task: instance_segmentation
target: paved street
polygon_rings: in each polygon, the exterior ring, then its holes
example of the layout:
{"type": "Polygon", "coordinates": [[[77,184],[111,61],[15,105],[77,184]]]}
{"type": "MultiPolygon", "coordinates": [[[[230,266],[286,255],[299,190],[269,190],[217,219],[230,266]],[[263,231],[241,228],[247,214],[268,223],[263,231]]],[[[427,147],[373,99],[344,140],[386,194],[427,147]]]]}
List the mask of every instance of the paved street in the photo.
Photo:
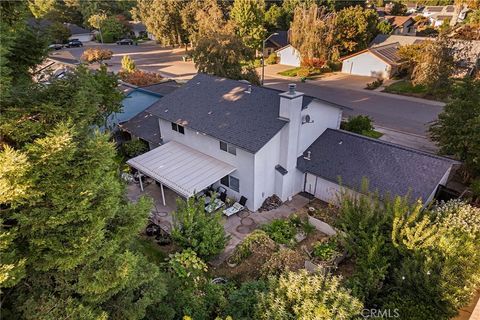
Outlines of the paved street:
{"type": "MultiPolygon", "coordinates": [[[[336,75],[316,80],[308,80],[305,84],[290,78],[278,76],[277,72],[286,66],[267,66],[265,72],[265,86],[286,90],[288,83],[296,82],[299,90],[309,95],[349,107],[352,111],[345,111],[346,115],[366,114],[373,118],[376,125],[386,129],[392,129],[399,134],[403,133],[424,136],[429,123],[435,120],[442,109],[441,103],[415,98],[399,96],[375,91],[369,91],[362,89],[364,82],[368,82],[369,78],[336,75]]],[[[122,57],[127,54],[133,58],[138,68],[146,71],[157,72],[168,78],[188,79],[197,74],[193,62],[183,62],[184,49],[162,48],[151,41],[137,46],[119,46],[115,44],[102,45],[114,52],[113,58],[108,63],[112,71],[120,70],[122,57]]],[[[89,44],[82,48],[63,49],[68,51],[78,60],[86,47],[97,46],[100,44],[89,44]]]]}

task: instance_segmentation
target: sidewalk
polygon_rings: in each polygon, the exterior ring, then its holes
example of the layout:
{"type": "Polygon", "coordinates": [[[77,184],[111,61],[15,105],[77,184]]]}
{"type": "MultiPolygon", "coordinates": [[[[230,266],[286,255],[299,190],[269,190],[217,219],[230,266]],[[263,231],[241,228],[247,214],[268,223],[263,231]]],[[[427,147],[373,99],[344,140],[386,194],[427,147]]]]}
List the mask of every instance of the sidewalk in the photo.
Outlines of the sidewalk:
{"type": "Polygon", "coordinates": [[[408,147],[431,153],[437,153],[438,149],[433,142],[428,139],[428,137],[390,129],[379,126],[375,126],[375,130],[382,133],[384,135],[378,139],[408,147]]]}

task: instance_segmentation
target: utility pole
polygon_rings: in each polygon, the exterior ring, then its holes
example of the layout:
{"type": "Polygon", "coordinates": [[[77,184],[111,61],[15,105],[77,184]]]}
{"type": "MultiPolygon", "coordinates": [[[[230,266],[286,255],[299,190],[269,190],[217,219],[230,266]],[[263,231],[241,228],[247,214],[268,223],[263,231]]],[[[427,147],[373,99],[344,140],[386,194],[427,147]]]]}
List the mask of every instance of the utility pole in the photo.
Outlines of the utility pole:
{"type": "Polygon", "coordinates": [[[262,71],[261,84],[263,87],[264,83],[264,76],[265,58],[265,47],[266,41],[267,41],[273,36],[278,35],[278,33],[276,32],[267,37],[267,38],[262,41],[262,71]]]}

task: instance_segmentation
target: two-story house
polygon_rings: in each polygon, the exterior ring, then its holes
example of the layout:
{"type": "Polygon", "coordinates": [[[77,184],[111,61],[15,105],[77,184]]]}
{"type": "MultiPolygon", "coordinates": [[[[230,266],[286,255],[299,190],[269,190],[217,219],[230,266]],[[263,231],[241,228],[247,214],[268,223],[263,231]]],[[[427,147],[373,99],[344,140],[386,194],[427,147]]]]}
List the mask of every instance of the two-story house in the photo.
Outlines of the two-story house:
{"type": "Polygon", "coordinates": [[[342,181],[342,187],[357,189],[362,176],[371,179],[371,185],[380,188],[381,193],[403,191],[413,188],[415,196],[420,196],[427,200],[435,191],[439,183],[444,182],[454,161],[344,132],[339,129],[343,107],[334,103],[307,96],[297,90],[293,84],[284,92],[264,87],[252,86],[247,83],[202,74],[198,74],[186,84],[161,99],[146,110],[141,119],[133,119],[137,128],[149,128],[137,130],[135,135],[147,141],[155,140],[159,146],[142,155],[129,160],[128,164],[184,197],[189,197],[212,185],[226,187],[229,196],[239,199],[242,195],[248,199],[246,206],[253,211],[257,210],[268,196],[275,194],[285,201],[301,191],[306,191],[326,201],[334,201],[335,194],[341,189],[339,181],[345,169],[346,177],[342,181]],[[318,167],[328,168],[328,174],[324,174],[318,167]],[[351,170],[347,170],[350,162],[354,162],[351,170]],[[416,178],[424,181],[416,185],[416,178]],[[378,151],[382,154],[367,154],[378,151]],[[362,148],[352,148],[352,144],[362,148]]]}

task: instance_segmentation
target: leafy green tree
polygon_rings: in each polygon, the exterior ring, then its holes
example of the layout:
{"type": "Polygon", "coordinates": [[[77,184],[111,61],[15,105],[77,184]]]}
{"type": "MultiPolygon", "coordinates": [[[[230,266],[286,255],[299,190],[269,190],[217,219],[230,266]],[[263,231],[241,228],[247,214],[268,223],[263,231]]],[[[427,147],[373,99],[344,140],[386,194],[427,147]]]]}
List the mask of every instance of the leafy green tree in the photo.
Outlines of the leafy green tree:
{"type": "Polygon", "coordinates": [[[196,66],[200,72],[202,72],[232,79],[245,79],[255,84],[259,83],[258,75],[252,65],[244,65],[243,62],[253,60],[254,54],[253,50],[245,46],[243,42],[233,31],[231,26],[226,25],[223,29],[204,35],[198,42],[192,53],[196,66]]]}
{"type": "Polygon", "coordinates": [[[264,20],[265,16],[265,4],[264,0],[255,1],[245,0],[234,0],[232,8],[230,12],[230,18],[233,22],[235,26],[236,32],[239,36],[249,48],[256,50],[261,48],[263,40],[265,36],[264,20]]]}
{"type": "Polygon", "coordinates": [[[357,116],[349,117],[348,121],[344,123],[343,129],[352,132],[359,134],[364,134],[373,130],[375,130],[374,129],[371,118],[369,116],[359,115],[357,116]]]}
{"type": "Polygon", "coordinates": [[[128,24],[125,20],[123,16],[110,16],[103,20],[100,24],[100,28],[103,40],[105,43],[109,43],[114,42],[122,38],[129,33],[130,30],[128,24]]]}
{"type": "Polygon", "coordinates": [[[390,5],[389,14],[391,15],[398,16],[405,15],[407,11],[407,9],[406,5],[400,2],[392,2],[388,4],[390,5]]]}
{"type": "Polygon", "coordinates": [[[207,35],[211,32],[215,32],[224,27],[226,22],[221,8],[216,0],[194,0],[186,4],[181,11],[182,27],[185,31],[190,42],[195,45],[201,37],[207,35]]]}
{"type": "Polygon", "coordinates": [[[172,238],[183,248],[189,248],[196,252],[201,258],[210,258],[220,253],[225,247],[228,240],[221,222],[221,217],[219,213],[211,214],[205,211],[204,199],[197,201],[193,196],[186,201],[179,199],[177,201],[177,209],[172,214],[173,221],[172,238]]]}
{"type": "Polygon", "coordinates": [[[159,42],[163,45],[179,45],[185,43],[185,33],[182,27],[182,23],[181,10],[185,2],[173,0],[138,0],[136,7],[132,10],[133,16],[144,23],[149,33],[153,34],[158,42],[159,42]]]}
{"type": "MultiPolygon", "coordinates": [[[[6,98],[1,100],[0,133],[2,146],[0,152],[0,215],[1,287],[9,290],[2,302],[2,315],[7,318],[38,319],[72,318],[81,319],[105,318],[126,319],[141,319],[165,295],[165,287],[158,267],[148,262],[143,255],[127,249],[145,224],[151,207],[151,201],[142,197],[137,203],[126,202],[124,185],[119,179],[116,151],[108,135],[94,131],[95,124],[102,124],[110,113],[119,109],[122,96],[117,89],[117,79],[103,68],[94,73],[82,66],[63,79],[54,80],[47,86],[39,86],[31,82],[28,71],[33,61],[33,56],[28,59],[19,59],[15,63],[19,70],[26,70],[24,75],[20,73],[18,78],[8,83],[6,98]]],[[[14,60],[15,55],[21,56],[22,47],[15,46],[19,32],[15,27],[25,24],[21,6],[26,3],[2,4],[2,13],[9,12],[8,19],[1,20],[10,42],[1,42],[0,49],[9,53],[8,59],[14,60]]]]}
{"type": "Polygon", "coordinates": [[[465,162],[465,164],[470,173],[474,175],[480,174],[480,81],[467,78],[464,81],[455,86],[452,95],[451,100],[445,107],[443,112],[438,116],[438,120],[430,127],[431,140],[435,141],[440,148],[440,152],[444,154],[452,155],[465,162]]]}
{"type": "Polygon", "coordinates": [[[350,53],[365,49],[377,34],[378,15],[373,9],[364,9],[358,5],[354,7],[350,7],[343,9],[337,13],[336,26],[336,37],[339,44],[339,48],[342,55],[350,54],[350,53]]]}
{"type": "Polygon", "coordinates": [[[424,45],[421,48],[421,53],[417,56],[418,60],[414,63],[413,71],[411,76],[413,85],[423,85],[432,93],[438,93],[445,92],[449,86],[451,82],[450,78],[453,74],[454,70],[454,48],[450,39],[448,39],[444,36],[439,36],[436,41],[426,41],[424,45]]]}
{"type": "Polygon", "coordinates": [[[469,25],[476,26],[480,26],[480,9],[478,9],[474,11],[470,13],[469,13],[467,22],[469,25]]]}
{"type": "Polygon", "coordinates": [[[302,59],[306,60],[321,59],[325,61],[330,60],[336,60],[338,57],[338,52],[335,35],[335,14],[329,13],[323,7],[319,8],[314,4],[308,7],[304,6],[296,7],[293,20],[291,24],[291,44],[300,52],[302,59]]]}
{"type": "Polygon", "coordinates": [[[13,207],[9,213],[17,222],[20,236],[16,240],[21,248],[19,255],[26,258],[28,271],[20,286],[14,288],[12,308],[28,319],[45,319],[53,317],[74,316],[85,312],[98,315],[107,314],[115,318],[142,318],[150,304],[159,300],[164,293],[158,268],[146,261],[144,257],[125,249],[144,225],[151,205],[150,201],[142,199],[136,204],[126,203],[123,199],[124,190],[118,178],[115,161],[116,151],[106,135],[91,136],[80,133],[74,126],[60,124],[43,138],[37,139],[23,150],[33,168],[29,172],[34,182],[28,192],[32,197],[21,205],[6,203],[13,207]]]}
{"type": "Polygon", "coordinates": [[[392,26],[388,21],[384,20],[382,20],[377,24],[377,28],[378,32],[382,33],[383,34],[389,34],[393,31],[393,27],[392,26]]]}
{"type": "Polygon", "coordinates": [[[281,7],[278,6],[274,4],[269,7],[269,8],[265,13],[265,25],[267,29],[267,30],[272,31],[282,29],[282,19],[284,18],[284,14],[281,7]]]}
{"type": "Polygon", "coordinates": [[[48,28],[48,36],[50,40],[56,43],[63,43],[67,42],[67,41],[71,35],[71,33],[69,29],[63,24],[59,22],[53,22],[48,28]]]}
{"type": "Polygon", "coordinates": [[[358,300],[350,295],[349,291],[341,286],[341,278],[335,276],[331,276],[324,271],[316,274],[309,274],[304,270],[297,272],[288,272],[279,276],[278,278],[271,278],[269,282],[269,288],[267,293],[261,294],[256,310],[256,319],[350,319],[360,314],[362,307],[362,303],[358,300]]]}

